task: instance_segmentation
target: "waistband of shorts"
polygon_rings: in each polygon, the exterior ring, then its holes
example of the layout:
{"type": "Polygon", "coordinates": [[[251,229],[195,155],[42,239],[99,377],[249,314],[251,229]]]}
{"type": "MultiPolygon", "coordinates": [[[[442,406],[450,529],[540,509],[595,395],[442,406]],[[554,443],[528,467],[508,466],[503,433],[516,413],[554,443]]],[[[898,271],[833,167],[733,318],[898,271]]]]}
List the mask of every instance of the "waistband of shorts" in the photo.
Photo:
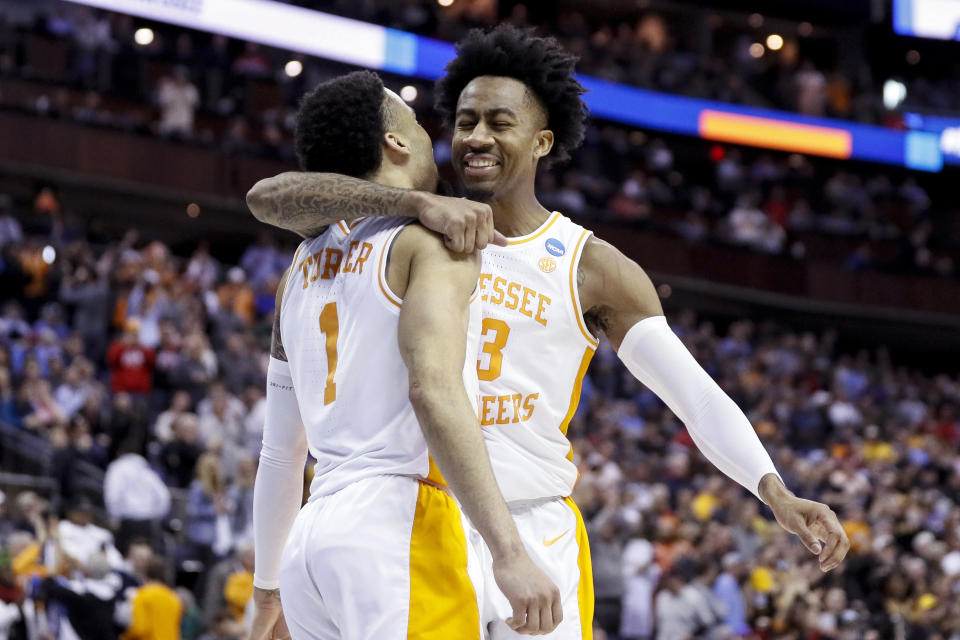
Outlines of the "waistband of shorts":
{"type": "Polygon", "coordinates": [[[507,504],[509,510],[513,512],[525,510],[533,508],[552,502],[560,500],[561,502],[565,497],[563,496],[552,496],[541,498],[509,501],[507,504]]]}

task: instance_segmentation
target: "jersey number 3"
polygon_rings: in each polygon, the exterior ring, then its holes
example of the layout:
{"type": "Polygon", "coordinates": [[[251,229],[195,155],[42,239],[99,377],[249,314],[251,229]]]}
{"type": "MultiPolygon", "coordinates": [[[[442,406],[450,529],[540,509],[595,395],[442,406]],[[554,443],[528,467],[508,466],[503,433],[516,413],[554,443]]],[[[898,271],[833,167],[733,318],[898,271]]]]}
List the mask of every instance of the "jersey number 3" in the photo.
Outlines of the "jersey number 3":
{"type": "Polygon", "coordinates": [[[328,372],[324,394],[324,406],[328,405],[336,400],[336,385],[334,378],[337,365],[337,346],[339,327],[336,302],[331,302],[324,306],[319,317],[319,321],[321,332],[326,335],[326,354],[328,362],[328,372]]]}
{"type": "Polygon", "coordinates": [[[510,329],[506,322],[493,318],[483,318],[481,336],[486,337],[491,330],[495,335],[485,340],[481,352],[490,355],[489,364],[485,367],[481,366],[481,360],[478,359],[477,370],[479,381],[491,381],[500,377],[503,357],[502,350],[506,345],[510,329]]]}

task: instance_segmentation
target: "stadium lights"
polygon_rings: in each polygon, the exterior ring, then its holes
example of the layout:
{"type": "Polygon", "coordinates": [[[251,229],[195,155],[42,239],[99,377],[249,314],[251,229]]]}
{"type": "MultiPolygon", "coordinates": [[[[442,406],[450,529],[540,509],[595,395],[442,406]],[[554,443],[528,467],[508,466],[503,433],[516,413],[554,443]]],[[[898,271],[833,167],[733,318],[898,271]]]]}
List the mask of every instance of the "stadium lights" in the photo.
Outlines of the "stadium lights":
{"type": "Polygon", "coordinates": [[[783,37],[775,33],[769,35],[766,40],[766,44],[767,48],[771,50],[776,51],[781,49],[784,43],[783,37]]]}
{"type": "Polygon", "coordinates": [[[905,85],[901,82],[889,78],[883,85],[883,102],[885,107],[890,110],[896,109],[906,98],[907,92],[905,85]]]}
{"type": "Polygon", "coordinates": [[[454,0],[437,0],[438,4],[443,7],[447,7],[451,6],[454,2],[454,0]]]}
{"type": "Polygon", "coordinates": [[[134,37],[135,42],[139,45],[144,46],[150,45],[154,40],[154,33],[152,29],[144,27],[136,30],[134,37]]]}
{"type": "Polygon", "coordinates": [[[749,53],[751,57],[757,59],[761,58],[764,54],[765,50],[763,44],[755,42],[750,45],[749,49],[749,53]]]}
{"type": "Polygon", "coordinates": [[[758,13],[752,13],[748,18],[748,24],[754,28],[758,28],[762,26],[764,21],[764,17],[758,13]]]}
{"type": "Polygon", "coordinates": [[[418,91],[416,87],[411,85],[406,85],[401,89],[400,94],[401,98],[406,102],[412,102],[416,99],[418,95],[418,91]]]}
{"type": "Polygon", "coordinates": [[[42,250],[41,256],[44,263],[49,264],[47,265],[53,264],[56,258],[56,251],[53,246],[47,245],[42,250]]]}
{"type": "Polygon", "coordinates": [[[292,78],[300,75],[303,70],[303,66],[301,62],[297,60],[290,60],[285,64],[284,71],[287,76],[292,78]]]}
{"type": "Polygon", "coordinates": [[[799,34],[804,37],[809,37],[813,32],[813,25],[809,22],[800,22],[797,29],[799,34]]]}
{"type": "Polygon", "coordinates": [[[909,50],[906,55],[906,62],[911,65],[915,65],[919,63],[921,57],[919,52],[915,50],[909,50]]]}

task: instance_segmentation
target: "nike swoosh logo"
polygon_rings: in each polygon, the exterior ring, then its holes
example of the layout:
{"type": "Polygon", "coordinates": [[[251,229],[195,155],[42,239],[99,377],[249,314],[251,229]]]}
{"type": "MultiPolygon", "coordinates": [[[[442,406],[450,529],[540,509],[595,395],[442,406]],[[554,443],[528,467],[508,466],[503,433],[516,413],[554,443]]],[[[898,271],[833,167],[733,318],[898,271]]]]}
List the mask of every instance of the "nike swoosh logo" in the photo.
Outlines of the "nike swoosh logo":
{"type": "Polygon", "coordinates": [[[568,533],[569,529],[561,534],[555,538],[551,540],[543,539],[543,544],[548,547],[551,546],[558,541],[568,533]]]}

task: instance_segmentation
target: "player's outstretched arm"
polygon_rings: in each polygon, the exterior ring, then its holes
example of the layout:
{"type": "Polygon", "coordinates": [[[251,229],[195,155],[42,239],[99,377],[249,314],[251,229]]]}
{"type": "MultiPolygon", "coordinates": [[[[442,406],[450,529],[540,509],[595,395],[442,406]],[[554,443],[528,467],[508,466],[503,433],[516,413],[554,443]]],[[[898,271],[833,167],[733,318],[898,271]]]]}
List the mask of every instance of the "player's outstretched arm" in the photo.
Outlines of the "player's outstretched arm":
{"type": "Polygon", "coordinates": [[[294,232],[303,237],[312,237],[320,234],[325,227],[340,220],[350,221],[359,217],[372,216],[409,217],[416,218],[426,227],[442,235],[448,248],[456,252],[470,253],[491,243],[505,245],[506,239],[494,230],[492,210],[488,205],[460,198],[447,197],[427,192],[380,185],[374,182],[334,173],[287,172],[258,182],[247,192],[246,201],[255,218],[267,224],[294,232]]]}
{"type": "Polygon", "coordinates": [[[668,325],[652,282],[638,265],[606,242],[592,238],[585,247],[578,276],[581,303],[589,326],[603,332],[617,350],[620,358],[635,377],[659,396],[683,422],[698,448],[718,469],[769,504],[780,524],[799,537],[811,552],[819,556],[821,570],[830,570],[839,564],[849,547],[849,542],[835,514],[827,506],[796,498],[783,484],[770,457],[744,413],[697,362],[668,325]]]}
{"type": "Polygon", "coordinates": [[[409,271],[399,323],[399,346],[409,372],[410,398],[432,456],[445,479],[489,547],[494,559],[494,574],[499,586],[512,605],[514,615],[506,623],[521,633],[548,633],[563,619],[559,590],[527,555],[506,504],[498,488],[487,454],[479,423],[465,390],[463,379],[470,297],[476,286],[479,269],[479,256],[453,254],[442,245],[440,238],[420,227],[412,226],[404,230],[393,247],[392,262],[410,248],[409,271]]]}
{"type": "Polygon", "coordinates": [[[254,489],[253,519],[255,552],[254,595],[255,611],[248,640],[270,640],[289,637],[283,617],[279,595],[279,573],[282,551],[287,537],[302,503],[303,489],[303,471],[307,456],[306,437],[280,332],[280,318],[283,294],[289,270],[281,278],[277,291],[270,360],[267,376],[266,412],[261,452],[254,489]]]}

